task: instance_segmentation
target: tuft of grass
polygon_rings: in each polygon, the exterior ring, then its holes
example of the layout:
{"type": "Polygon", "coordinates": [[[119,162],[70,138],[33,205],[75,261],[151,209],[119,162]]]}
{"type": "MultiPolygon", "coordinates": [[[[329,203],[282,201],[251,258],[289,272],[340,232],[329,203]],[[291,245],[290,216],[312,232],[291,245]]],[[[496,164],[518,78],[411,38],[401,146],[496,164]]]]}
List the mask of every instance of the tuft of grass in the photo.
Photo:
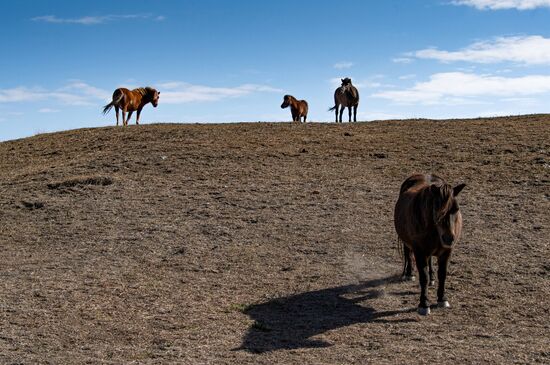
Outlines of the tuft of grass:
{"type": "Polygon", "coordinates": [[[229,306],[229,311],[234,311],[239,312],[245,314],[254,306],[252,304],[236,303],[238,304],[233,304],[229,306]]]}

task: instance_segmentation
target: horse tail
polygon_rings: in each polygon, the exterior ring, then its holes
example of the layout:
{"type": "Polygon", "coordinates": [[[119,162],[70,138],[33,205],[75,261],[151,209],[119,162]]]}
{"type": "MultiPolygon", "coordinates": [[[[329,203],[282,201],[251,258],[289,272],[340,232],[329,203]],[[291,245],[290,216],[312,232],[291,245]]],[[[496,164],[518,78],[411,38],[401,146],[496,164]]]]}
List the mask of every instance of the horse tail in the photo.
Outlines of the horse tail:
{"type": "Polygon", "coordinates": [[[328,111],[332,111],[336,110],[337,106],[336,104],[335,106],[329,109],[328,110],[328,111]]]}
{"type": "Polygon", "coordinates": [[[104,116],[106,114],[111,110],[114,105],[114,103],[112,102],[104,106],[103,111],[104,116]]]}
{"type": "Polygon", "coordinates": [[[405,274],[406,268],[406,261],[404,249],[404,244],[402,240],[398,237],[397,240],[397,248],[399,256],[402,262],[403,267],[402,276],[406,275],[405,274]]]}
{"type": "Polygon", "coordinates": [[[116,105],[121,101],[124,96],[124,93],[120,92],[121,93],[117,96],[115,97],[113,94],[113,98],[112,102],[104,106],[103,110],[103,114],[107,114],[112,108],[112,107],[116,105]]]}

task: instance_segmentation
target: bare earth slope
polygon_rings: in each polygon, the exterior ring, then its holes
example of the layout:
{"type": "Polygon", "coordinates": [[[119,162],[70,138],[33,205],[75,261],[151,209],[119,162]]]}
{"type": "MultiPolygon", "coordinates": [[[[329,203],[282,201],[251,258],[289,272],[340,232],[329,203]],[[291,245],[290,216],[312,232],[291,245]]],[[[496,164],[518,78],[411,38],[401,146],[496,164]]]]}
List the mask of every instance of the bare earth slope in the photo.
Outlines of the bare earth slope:
{"type": "Polygon", "coordinates": [[[549,245],[550,177],[550,116],[533,116],[455,121],[395,121],[349,124],[304,124],[157,125],[77,130],[0,143],[0,363],[80,363],[285,364],[448,363],[550,363],[550,249],[549,245]],[[450,267],[448,291],[451,310],[434,309],[430,317],[417,316],[418,283],[396,281],[401,269],[392,219],[393,208],[401,181],[413,172],[434,172],[454,183],[468,183],[460,198],[465,224],[463,238],[455,250],[450,267]]]}

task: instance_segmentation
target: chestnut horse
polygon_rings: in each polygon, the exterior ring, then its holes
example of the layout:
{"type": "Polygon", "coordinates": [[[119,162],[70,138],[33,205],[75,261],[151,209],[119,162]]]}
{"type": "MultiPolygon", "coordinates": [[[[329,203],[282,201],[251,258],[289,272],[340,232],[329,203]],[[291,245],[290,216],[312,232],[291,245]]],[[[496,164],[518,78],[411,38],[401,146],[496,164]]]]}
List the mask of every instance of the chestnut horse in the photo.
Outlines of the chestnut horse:
{"type": "Polygon", "coordinates": [[[292,117],[294,122],[301,122],[301,118],[304,117],[303,122],[305,123],[307,118],[308,110],[308,103],[304,100],[298,100],[290,95],[285,95],[281,108],[286,108],[290,106],[291,112],[292,117]]]}
{"type": "Polygon", "coordinates": [[[354,122],[357,122],[357,110],[359,102],[359,93],[357,89],[353,86],[350,78],[341,79],[342,85],[335,90],[334,96],[335,106],[329,109],[329,111],[335,110],[336,119],[336,123],[342,123],[342,116],[345,108],[347,107],[349,112],[349,122],[351,122],[352,112],[352,106],[353,108],[354,118],[354,122]],[[339,113],[339,119],[337,118],[339,113]]]}
{"type": "Polygon", "coordinates": [[[421,290],[418,311],[422,316],[430,313],[428,298],[428,266],[432,256],[438,256],[438,288],[437,292],[438,306],[444,308],[451,307],[445,295],[445,283],[448,263],[454,244],[460,237],[462,226],[462,218],[456,198],[466,184],[460,184],[454,187],[448,184],[441,178],[435,175],[424,175],[418,174],[410,177],[403,182],[394,212],[394,223],[399,239],[403,244],[405,264],[404,275],[412,278],[411,252],[414,256],[419,276],[421,290]]]}
{"type": "Polygon", "coordinates": [[[146,104],[150,102],[155,107],[157,107],[160,93],[156,89],[149,87],[139,88],[132,90],[124,88],[119,88],[114,91],[112,98],[112,102],[106,105],[103,110],[103,114],[106,114],[114,106],[116,114],[117,127],[119,123],[119,108],[122,112],[122,122],[123,126],[126,126],[131,117],[133,112],[137,110],[136,125],[138,125],[141,111],[146,104]],[[125,113],[128,112],[127,119],[125,113]]]}

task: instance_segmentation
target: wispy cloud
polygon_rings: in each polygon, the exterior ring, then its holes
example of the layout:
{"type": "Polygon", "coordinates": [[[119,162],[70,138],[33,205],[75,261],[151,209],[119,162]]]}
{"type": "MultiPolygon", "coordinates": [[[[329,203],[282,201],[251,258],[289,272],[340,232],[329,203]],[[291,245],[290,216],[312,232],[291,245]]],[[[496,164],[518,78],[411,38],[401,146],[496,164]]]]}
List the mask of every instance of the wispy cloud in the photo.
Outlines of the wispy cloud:
{"type": "Polygon", "coordinates": [[[61,111],[57,109],[47,108],[42,108],[37,111],[40,113],[56,113],[61,111]]]}
{"type": "MultiPolygon", "coordinates": [[[[29,88],[24,86],[7,89],[0,89],[0,103],[36,102],[40,101],[57,102],[65,105],[78,106],[91,106],[110,100],[112,92],[91,85],[79,80],[72,80],[64,86],[56,89],[49,90],[44,88],[38,87],[29,88]]],[[[161,97],[162,103],[171,104],[176,104],[201,101],[216,101],[228,98],[233,98],[240,97],[256,93],[271,92],[281,93],[283,90],[266,85],[246,84],[234,87],[215,87],[200,85],[195,85],[183,82],[166,82],[157,86],[162,93],[161,97]]],[[[53,112],[54,109],[44,108],[39,112],[53,112]]]]}
{"type": "Polygon", "coordinates": [[[193,102],[210,101],[218,101],[223,99],[241,97],[255,93],[266,92],[273,92],[280,93],[284,90],[265,85],[247,84],[234,87],[215,87],[200,85],[196,85],[178,81],[162,83],[158,85],[161,92],[161,97],[162,103],[173,104],[177,104],[193,102]]]}
{"type": "Polygon", "coordinates": [[[388,99],[396,103],[403,104],[448,105],[478,104],[483,102],[483,98],[490,97],[500,97],[515,98],[541,94],[550,92],[550,75],[532,75],[520,77],[506,77],[457,72],[441,73],[432,75],[428,81],[416,83],[413,87],[402,90],[391,90],[373,94],[374,97],[388,99]]]}
{"type": "MultiPolygon", "coordinates": [[[[364,79],[352,79],[352,84],[358,88],[377,88],[388,87],[392,85],[383,84],[380,80],[384,79],[385,75],[375,75],[364,79]]],[[[333,88],[339,87],[342,83],[342,79],[350,76],[343,76],[339,77],[335,77],[328,80],[333,88]]]]}
{"type": "Polygon", "coordinates": [[[392,59],[392,62],[402,64],[408,64],[413,62],[413,59],[408,57],[397,57],[392,59]]]}
{"type": "Polygon", "coordinates": [[[462,61],[478,63],[485,63],[512,62],[532,65],[535,64],[550,64],[550,38],[545,38],[538,35],[533,36],[499,37],[489,41],[483,41],[474,43],[465,48],[455,51],[446,51],[435,48],[430,48],[421,50],[414,52],[414,56],[423,59],[434,59],[443,62],[451,62],[462,61]]]}
{"type": "Polygon", "coordinates": [[[0,89],[0,103],[24,102],[25,101],[35,101],[40,100],[45,98],[45,89],[36,88],[16,87],[17,88],[4,89],[0,89]]]}
{"type": "Polygon", "coordinates": [[[79,80],[71,80],[71,82],[65,86],[60,89],[60,91],[77,95],[90,99],[101,99],[101,100],[109,98],[113,94],[105,90],[95,87],[88,84],[79,80]]]}
{"type": "Polygon", "coordinates": [[[165,16],[160,16],[149,14],[136,14],[116,15],[108,14],[110,15],[90,16],[85,16],[77,18],[61,18],[54,15],[48,15],[35,17],[30,20],[41,22],[61,24],[64,23],[69,24],[92,25],[101,24],[105,23],[119,20],[142,19],[147,19],[157,21],[161,21],[165,20],[165,16]]]}
{"type": "Polygon", "coordinates": [[[550,7],[550,0],[456,0],[451,2],[456,5],[462,5],[474,7],[481,10],[493,10],[508,9],[529,10],[542,7],[550,7]]]}
{"type": "Polygon", "coordinates": [[[353,62],[345,61],[340,61],[342,62],[338,62],[332,66],[336,69],[342,70],[340,69],[348,69],[354,66],[354,64],[353,62]]]}
{"type": "Polygon", "coordinates": [[[7,89],[0,89],[0,103],[34,102],[39,101],[53,101],[68,105],[74,105],[78,106],[89,105],[94,105],[101,100],[107,100],[111,94],[107,91],[94,87],[83,82],[76,80],[69,83],[63,87],[57,89],[51,90],[39,87],[33,87],[31,88],[23,86],[7,89]]]}

